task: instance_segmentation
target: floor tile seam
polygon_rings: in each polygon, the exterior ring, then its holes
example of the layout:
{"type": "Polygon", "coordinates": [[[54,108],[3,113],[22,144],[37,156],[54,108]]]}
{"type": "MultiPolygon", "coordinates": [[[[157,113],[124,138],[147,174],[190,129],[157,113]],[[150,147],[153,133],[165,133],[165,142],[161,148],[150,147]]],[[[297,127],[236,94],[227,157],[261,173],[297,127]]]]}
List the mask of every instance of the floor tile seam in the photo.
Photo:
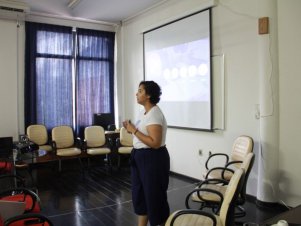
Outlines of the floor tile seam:
{"type": "MultiPolygon", "coordinates": [[[[55,215],[47,216],[50,217],[57,217],[71,214],[81,212],[90,211],[94,210],[101,209],[109,207],[113,207],[119,205],[121,205],[132,202],[132,200],[127,200],[129,201],[120,202],[116,202],[118,203],[103,206],[99,207],[90,208],[82,210],[67,212],[69,213],[64,213],[55,215]]],[[[174,191],[175,191],[185,188],[192,186],[190,185],[195,185],[196,187],[197,183],[192,183],[194,184],[191,184],[175,188],[171,189],[167,191],[168,193],[174,191]]]]}
{"type": "Polygon", "coordinates": [[[131,200],[127,200],[129,201],[119,202],[115,203],[117,204],[112,204],[99,207],[89,208],[81,210],[73,211],[72,211],[65,213],[53,215],[48,215],[49,218],[60,217],[66,215],[74,214],[75,213],[86,212],[95,210],[100,209],[108,208],[116,206],[126,204],[126,203],[130,203],[133,201],[131,200]]]}
{"type": "Polygon", "coordinates": [[[176,191],[184,188],[187,188],[193,185],[193,186],[197,186],[198,183],[196,183],[198,182],[187,185],[183,186],[170,189],[167,191],[168,193],[172,191],[176,191]]]}

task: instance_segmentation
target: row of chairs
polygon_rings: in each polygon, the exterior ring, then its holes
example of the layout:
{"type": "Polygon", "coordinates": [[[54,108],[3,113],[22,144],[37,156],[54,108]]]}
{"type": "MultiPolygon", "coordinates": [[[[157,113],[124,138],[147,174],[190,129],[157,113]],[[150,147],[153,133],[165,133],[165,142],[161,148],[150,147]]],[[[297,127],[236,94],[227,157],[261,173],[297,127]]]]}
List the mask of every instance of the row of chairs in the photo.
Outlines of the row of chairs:
{"type": "MultiPolygon", "coordinates": [[[[106,139],[104,128],[100,126],[90,126],[85,128],[84,133],[84,141],[77,137],[75,140],[73,130],[70,126],[58,126],[53,128],[51,132],[51,141],[49,141],[47,130],[44,125],[31,125],[27,127],[26,133],[29,139],[33,142],[40,146],[38,148],[48,151],[54,151],[57,156],[63,157],[78,156],[84,151],[89,155],[93,156],[98,155],[105,155],[110,163],[110,156],[107,154],[110,154],[114,144],[110,140],[106,139]]],[[[130,134],[122,127],[120,130],[120,137],[117,139],[116,144],[118,151],[118,168],[120,165],[120,155],[130,154],[133,146],[132,139],[132,135],[130,134]]],[[[59,162],[59,169],[61,169],[61,162],[59,162]]]]}
{"type": "Polygon", "coordinates": [[[230,156],[223,153],[217,153],[210,156],[209,157],[206,163],[206,167],[207,171],[204,175],[204,179],[199,183],[195,189],[188,193],[185,200],[185,205],[187,209],[177,211],[170,215],[166,223],[166,226],[187,226],[206,225],[233,226],[236,218],[242,217],[246,215],[246,213],[242,206],[246,200],[246,187],[249,175],[253,166],[255,158],[253,151],[254,142],[252,138],[248,136],[239,136],[234,142],[230,156]],[[225,157],[225,165],[210,167],[211,161],[219,157],[225,157]],[[206,208],[211,208],[212,212],[202,211],[206,208]]]}

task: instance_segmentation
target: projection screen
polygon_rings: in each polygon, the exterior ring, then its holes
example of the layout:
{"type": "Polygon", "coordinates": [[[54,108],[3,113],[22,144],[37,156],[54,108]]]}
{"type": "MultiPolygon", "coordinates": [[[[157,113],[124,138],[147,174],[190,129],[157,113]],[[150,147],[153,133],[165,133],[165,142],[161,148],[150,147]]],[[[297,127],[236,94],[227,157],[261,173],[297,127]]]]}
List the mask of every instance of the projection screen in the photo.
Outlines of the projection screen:
{"type": "Polygon", "coordinates": [[[197,130],[212,130],[212,106],[211,71],[211,39],[210,32],[211,28],[210,23],[211,13],[210,9],[208,9],[167,24],[143,33],[144,41],[144,72],[145,80],[152,80],[158,83],[163,91],[159,105],[166,117],[167,121],[169,127],[190,129],[197,130]]]}

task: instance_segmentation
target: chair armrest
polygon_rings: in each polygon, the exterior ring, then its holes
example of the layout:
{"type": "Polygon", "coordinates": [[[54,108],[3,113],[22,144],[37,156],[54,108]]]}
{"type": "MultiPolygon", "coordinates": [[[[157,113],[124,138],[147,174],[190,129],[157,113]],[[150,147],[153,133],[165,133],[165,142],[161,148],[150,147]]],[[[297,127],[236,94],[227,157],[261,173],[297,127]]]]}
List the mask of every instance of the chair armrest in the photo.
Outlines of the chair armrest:
{"type": "Polygon", "coordinates": [[[242,161],[237,161],[239,160],[235,161],[231,161],[227,163],[225,167],[227,168],[232,165],[240,163],[240,164],[244,162],[242,161]]]}
{"type": "Polygon", "coordinates": [[[51,140],[50,144],[52,148],[52,149],[55,153],[56,155],[57,151],[57,146],[55,141],[53,140],[51,140]]]}
{"type": "Polygon", "coordinates": [[[207,173],[205,177],[205,179],[209,179],[208,178],[211,172],[215,171],[216,170],[221,170],[221,177],[223,180],[227,180],[225,178],[225,172],[227,171],[232,173],[233,174],[234,174],[234,170],[226,167],[215,167],[211,169],[210,169],[207,173]]]}
{"type": "Polygon", "coordinates": [[[121,146],[120,138],[117,138],[116,141],[116,146],[117,148],[121,146]]]}
{"type": "Polygon", "coordinates": [[[187,209],[191,209],[190,204],[189,206],[189,201],[191,197],[194,193],[197,193],[198,198],[204,202],[209,201],[211,200],[207,200],[202,197],[201,198],[200,192],[206,192],[214,194],[220,197],[220,201],[217,208],[216,213],[218,213],[220,209],[224,199],[223,194],[218,191],[212,189],[206,188],[197,188],[188,193],[185,199],[185,205],[187,209]]]}
{"type": "Polygon", "coordinates": [[[75,146],[80,149],[83,150],[85,150],[83,146],[83,140],[79,137],[78,136],[75,140],[75,146]]]}
{"type": "Polygon", "coordinates": [[[221,186],[226,185],[228,185],[229,181],[223,179],[213,178],[212,179],[208,179],[204,180],[197,185],[198,188],[200,188],[204,185],[209,184],[221,184],[221,186]]]}
{"type": "Polygon", "coordinates": [[[229,161],[229,156],[227,154],[221,153],[213,153],[215,154],[210,155],[207,160],[205,164],[206,169],[209,170],[209,162],[214,158],[212,157],[221,156],[225,157],[225,166],[229,161]]]}
{"type": "Polygon", "coordinates": [[[211,219],[212,221],[212,226],[216,226],[216,217],[212,214],[211,213],[199,210],[187,209],[189,210],[185,209],[187,210],[180,210],[176,212],[171,220],[170,225],[171,226],[173,226],[175,221],[179,216],[187,214],[192,214],[201,215],[211,219]]]}
{"type": "Polygon", "coordinates": [[[82,141],[82,150],[86,151],[87,149],[87,140],[85,139],[83,140],[82,141]]]}
{"type": "Polygon", "coordinates": [[[111,149],[116,145],[114,143],[114,139],[113,139],[110,137],[108,137],[106,141],[106,143],[107,143],[109,148],[111,149]]]}

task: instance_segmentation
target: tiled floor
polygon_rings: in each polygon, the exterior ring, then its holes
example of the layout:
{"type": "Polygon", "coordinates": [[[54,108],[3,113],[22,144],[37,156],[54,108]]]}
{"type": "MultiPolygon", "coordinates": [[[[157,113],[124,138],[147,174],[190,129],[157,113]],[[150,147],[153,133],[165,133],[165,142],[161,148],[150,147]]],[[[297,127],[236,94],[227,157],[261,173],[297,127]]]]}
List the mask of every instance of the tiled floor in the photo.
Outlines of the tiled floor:
{"type": "MultiPolygon", "coordinates": [[[[136,226],[136,217],[133,211],[131,199],[131,194],[130,171],[128,167],[124,167],[120,170],[107,171],[106,167],[97,165],[92,166],[89,171],[85,171],[85,173],[80,172],[75,161],[68,164],[64,164],[62,173],[58,174],[56,170],[53,171],[51,167],[41,167],[36,170],[36,175],[38,192],[42,205],[42,213],[49,217],[53,221],[54,225],[73,226],[83,225],[88,226],[136,226]]],[[[185,208],[184,201],[187,193],[195,187],[195,181],[175,175],[171,175],[168,192],[168,197],[171,211],[185,208]]],[[[276,208],[271,209],[267,208],[260,208],[252,202],[247,202],[244,206],[247,212],[247,216],[238,220],[244,222],[250,221],[255,222],[261,222],[283,211],[276,208]]]]}

